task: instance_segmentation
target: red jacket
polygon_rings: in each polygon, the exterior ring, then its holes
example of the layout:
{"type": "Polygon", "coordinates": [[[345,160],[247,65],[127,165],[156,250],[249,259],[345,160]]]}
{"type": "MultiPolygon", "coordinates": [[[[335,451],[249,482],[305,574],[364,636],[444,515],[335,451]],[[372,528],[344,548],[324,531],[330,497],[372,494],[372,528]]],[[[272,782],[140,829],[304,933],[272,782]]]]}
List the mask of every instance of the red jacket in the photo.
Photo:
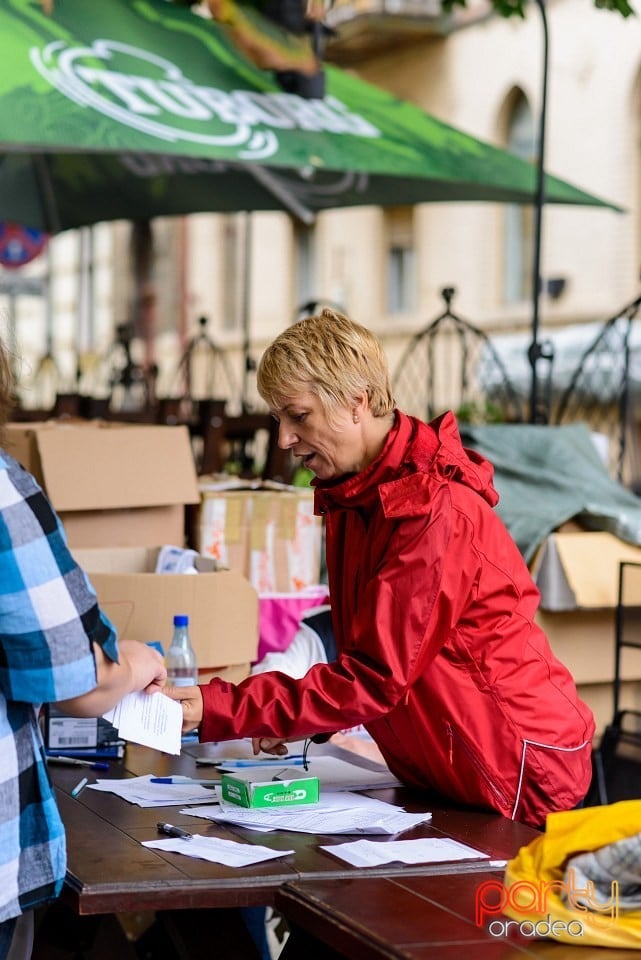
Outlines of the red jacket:
{"type": "Polygon", "coordinates": [[[299,681],[276,672],[253,676],[236,687],[216,679],[203,688],[204,707],[201,740],[219,740],[247,736],[297,736],[334,731],[364,722],[395,774],[408,785],[435,790],[458,802],[489,808],[526,823],[540,826],[548,812],[573,808],[586,793],[591,775],[590,755],[594,724],[590,710],[579,700],[570,672],[555,658],[541,629],[532,621],[540,598],[522,556],[493,508],[498,499],[492,483],[493,469],[486,459],[463,448],[451,413],[428,425],[399,413],[381,456],[363,472],[338,482],[315,482],[316,510],[326,515],[329,585],[339,658],[333,663],[316,665],[299,681]]]}

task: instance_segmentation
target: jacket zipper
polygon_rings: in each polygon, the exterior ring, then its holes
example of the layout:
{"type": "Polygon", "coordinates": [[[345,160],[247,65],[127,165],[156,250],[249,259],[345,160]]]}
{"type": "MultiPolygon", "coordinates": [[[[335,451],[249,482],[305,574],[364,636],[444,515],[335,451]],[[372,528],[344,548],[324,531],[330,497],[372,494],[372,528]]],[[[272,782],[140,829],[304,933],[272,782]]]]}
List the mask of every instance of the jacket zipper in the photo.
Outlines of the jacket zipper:
{"type": "Polygon", "coordinates": [[[453,765],[454,760],[453,755],[454,739],[461,745],[467,756],[485,783],[503,806],[509,805],[511,801],[495,783],[491,778],[487,771],[475,753],[467,742],[451,725],[448,720],[446,726],[448,741],[448,752],[450,765],[453,765]]]}

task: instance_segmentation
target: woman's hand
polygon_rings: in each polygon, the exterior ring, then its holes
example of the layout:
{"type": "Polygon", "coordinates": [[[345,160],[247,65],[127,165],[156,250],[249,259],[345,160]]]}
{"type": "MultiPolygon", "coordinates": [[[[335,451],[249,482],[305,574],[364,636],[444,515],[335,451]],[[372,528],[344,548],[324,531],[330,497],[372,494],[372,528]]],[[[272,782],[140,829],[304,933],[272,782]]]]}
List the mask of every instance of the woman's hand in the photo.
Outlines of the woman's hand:
{"type": "Polygon", "coordinates": [[[284,745],[289,742],[293,742],[302,738],[298,737],[290,740],[275,738],[269,738],[264,737],[260,738],[252,738],[252,745],[254,756],[262,752],[282,756],[288,754],[288,748],[284,745]]]}
{"type": "Polygon", "coordinates": [[[172,699],[181,703],[183,712],[183,722],[182,729],[183,733],[188,733],[200,726],[203,716],[203,702],[202,693],[199,686],[195,685],[191,686],[177,686],[167,685],[163,688],[162,692],[172,699]]]}

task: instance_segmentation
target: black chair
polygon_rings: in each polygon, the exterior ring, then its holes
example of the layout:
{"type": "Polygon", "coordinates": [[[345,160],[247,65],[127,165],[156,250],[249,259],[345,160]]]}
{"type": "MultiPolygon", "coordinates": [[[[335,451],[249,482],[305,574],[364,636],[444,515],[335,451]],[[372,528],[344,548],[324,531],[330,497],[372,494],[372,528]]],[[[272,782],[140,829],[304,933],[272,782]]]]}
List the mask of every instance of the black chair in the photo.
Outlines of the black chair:
{"type": "Polygon", "coordinates": [[[268,479],[283,483],[291,483],[295,467],[293,457],[289,451],[280,449],[278,445],[278,424],[269,413],[245,413],[238,416],[218,416],[211,418],[204,432],[203,452],[198,471],[200,475],[220,472],[231,465],[241,477],[268,479]]]}
{"type": "Polygon", "coordinates": [[[600,744],[594,754],[594,777],[590,794],[591,802],[604,804],[626,799],[641,798],[641,710],[622,707],[623,649],[629,648],[641,651],[641,562],[621,561],[619,565],[619,577],[615,627],[615,644],[613,690],[613,718],[604,731],[600,744]]]}

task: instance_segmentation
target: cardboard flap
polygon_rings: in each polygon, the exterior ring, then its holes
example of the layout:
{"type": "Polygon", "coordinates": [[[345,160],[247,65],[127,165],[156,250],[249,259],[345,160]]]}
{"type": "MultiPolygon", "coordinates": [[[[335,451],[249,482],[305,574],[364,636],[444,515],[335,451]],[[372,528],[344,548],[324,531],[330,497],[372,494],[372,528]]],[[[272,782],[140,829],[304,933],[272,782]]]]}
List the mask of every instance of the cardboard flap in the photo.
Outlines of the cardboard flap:
{"type": "Polygon", "coordinates": [[[533,575],[541,593],[541,609],[553,611],[580,609],[614,608],[617,604],[619,568],[619,562],[623,560],[641,563],[641,548],[630,545],[605,532],[581,532],[550,535],[543,547],[533,575]]]}
{"type": "Polygon", "coordinates": [[[74,558],[79,565],[92,573],[115,573],[124,574],[154,572],[158,555],[160,551],[159,547],[107,547],[103,548],[87,548],[73,549],[74,558]]]}
{"type": "Polygon", "coordinates": [[[157,506],[199,502],[197,479],[187,428],[171,426],[94,426],[60,425],[55,428],[38,430],[36,435],[45,490],[57,511],[72,511],[157,506]]]}
{"type": "Polygon", "coordinates": [[[190,619],[190,637],[197,656],[199,669],[209,669],[226,665],[250,663],[256,659],[258,644],[258,594],[241,574],[228,571],[193,575],[179,574],[157,574],[149,572],[123,572],[123,567],[148,562],[154,551],[113,549],[113,561],[108,558],[109,551],[87,549],[73,552],[76,558],[86,571],[96,591],[101,608],[113,623],[122,638],[145,642],[159,640],[166,651],[171,640],[173,617],[175,613],[187,613],[190,619]]]}

